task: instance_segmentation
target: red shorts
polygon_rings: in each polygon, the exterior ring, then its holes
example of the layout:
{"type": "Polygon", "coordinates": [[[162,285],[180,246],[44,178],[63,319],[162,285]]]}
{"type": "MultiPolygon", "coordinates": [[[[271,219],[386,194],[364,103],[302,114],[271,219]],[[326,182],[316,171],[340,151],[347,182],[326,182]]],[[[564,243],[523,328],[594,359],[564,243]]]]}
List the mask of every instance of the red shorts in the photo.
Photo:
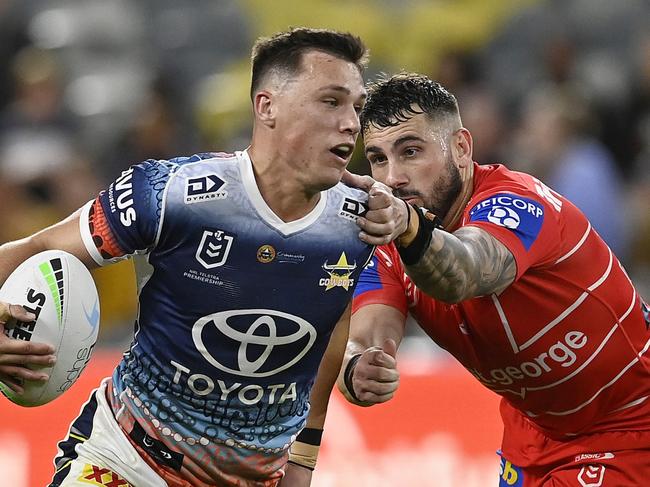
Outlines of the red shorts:
{"type": "Polygon", "coordinates": [[[499,487],[650,487],[650,431],[611,431],[579,436],[563,441],[554,440],[543,434],[519,413],[502,405],[501,410],[504,423],[504,432],[499,487]]]}
{"type": "Polygon", "coordinates": [[[567,460],[566,462],[550,466],[521,468],[510,463],[506,458],[502,457],[501,462],[499,487],[644,487],[650,485],[650,450],[641,451],[635,450],[623,450],[623,451],[583,454],[567,460]]]}

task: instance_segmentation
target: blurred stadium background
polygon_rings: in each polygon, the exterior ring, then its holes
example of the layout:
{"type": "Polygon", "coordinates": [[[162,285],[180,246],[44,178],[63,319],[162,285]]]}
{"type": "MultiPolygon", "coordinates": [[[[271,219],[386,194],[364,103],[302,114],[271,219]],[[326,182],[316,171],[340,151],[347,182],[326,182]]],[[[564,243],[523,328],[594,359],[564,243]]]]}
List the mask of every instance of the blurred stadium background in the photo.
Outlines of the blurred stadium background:
{"type": "MultiPolygon", "coordinates": [[[[349,30],[361,36],[372,50],[368,79],[383,71],[421,71],[442,82],[458,96],[465,125],[475,136],[475,159],[480,163],[505,162],[510,168],[530,171],[578,204],[619,256],[644,295],[650,297],[650,4],[645,0],[365,0],[262,1],[249,0],[0,0],[0,244],[26,235],[73,212],[133,162],[211,150],[239,150],[246,146],[250,133],[248,54],[255,38],[298,25],[349,30]]],[[[367,410],[350,407],[335,393],[314,486],[451,486],[480,487],[497,484],[500,426],[497,397],[479,386],[443,352],[410,325],[408,338],[400,352],[402,388],[393,403],[367,410]]],[[[94,272],[102,298],[102,324],[98,351],[81,380],[60,400],[39,409],[22,409],[0,400],[0,483],[17,487],[43,486],[49,481],[56,440],[61,438],[90,390],[102,376],[108,375],[130,341],[135,307],[135,286],[130,262],[94,272]]],[[[357,152],[351,170],[368,172],[364,158],[357,152]]]]}

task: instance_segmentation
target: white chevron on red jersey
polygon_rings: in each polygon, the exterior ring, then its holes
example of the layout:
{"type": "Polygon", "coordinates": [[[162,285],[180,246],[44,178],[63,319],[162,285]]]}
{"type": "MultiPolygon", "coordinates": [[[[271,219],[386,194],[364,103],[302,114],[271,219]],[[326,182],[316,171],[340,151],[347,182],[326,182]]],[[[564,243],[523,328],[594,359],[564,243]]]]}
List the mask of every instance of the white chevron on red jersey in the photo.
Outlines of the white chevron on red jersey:
{"type": "Polygon", "coordinates": [[[650,430],[650,359],[647,352],[650,345],[650,333],[643,312],[643,302],[618,260],[576,206],[531,176],[511,171],[500,165],[475,166],[474,193],[465,209],[459,226],[477,226],[493,235],[511,251],[517,263],[517,280],[501,294],[478,297],[453,305],[438,302],[416,289],[406,275],[394,244],[380,247],[361,277],[355,295],[353,312],[365,305],[377,303],[390,305],[405,313],[409,310],[423,329],[440,345],[453,355],[486,386],[504,397],[503,410],[514,409],[522,414],[549,437],[560,439],[582,433],[615,430],[650,430]]]}

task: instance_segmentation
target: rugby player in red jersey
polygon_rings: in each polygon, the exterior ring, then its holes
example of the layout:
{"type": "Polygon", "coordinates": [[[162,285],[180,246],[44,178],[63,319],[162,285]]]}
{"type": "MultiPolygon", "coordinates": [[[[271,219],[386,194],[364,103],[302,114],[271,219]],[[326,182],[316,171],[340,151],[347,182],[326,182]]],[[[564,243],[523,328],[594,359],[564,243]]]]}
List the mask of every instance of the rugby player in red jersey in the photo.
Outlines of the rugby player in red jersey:
{"type": "MultiPolygon", "coordinates": [[[[455,97],[439,84],[421,75],[401,73],[373,84],[361,117],[365,151],[374,178],[390,186],[406,203],[398,220],[405,233],[392,243],[380,247],[361,276],[355,294],[349,343],[338,385],[350,401],[368,406],[391,399],[400,381],[394,356],[403,335],[407,312],[411,313],[428,335],[463,364],[482,384],[502,396],[501,413],[504,424],[500,485],[527,487],[556,486],[595,486],[612,487],[648,485],[650,477],[650,336],[647,308],[619,261],[576,206],[529,174],[511,171],[499,164],[480,166],[472,161],[472,136],[462,124],[455,97]]],[[[359,220],[362,239],[375,244],[387,243],[367,234],[377,234],[378,224],[367,218],[359,220]]]]}

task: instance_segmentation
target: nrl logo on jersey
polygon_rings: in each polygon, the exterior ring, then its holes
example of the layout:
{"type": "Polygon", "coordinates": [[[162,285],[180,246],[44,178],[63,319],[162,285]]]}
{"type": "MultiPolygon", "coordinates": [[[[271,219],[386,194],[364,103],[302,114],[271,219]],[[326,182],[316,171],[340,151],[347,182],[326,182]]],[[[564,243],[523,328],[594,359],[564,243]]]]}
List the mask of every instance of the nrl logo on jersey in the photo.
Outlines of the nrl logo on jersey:
{"type": "Polygon", "coordinates": [[[214,230],[204,230],[201,240],[195,255],[196,260],[205,268],[208,269],[219,267],[225,264],[233,242],[235,237],[221,230],[216,229],[214,230]]]}
{"type": "Polygon", "coordinates": [[[356,262],[350,265],[344,252],[342,252],[336,264],[329,264],[327,260],[322,267],[329,277],[321,278],[319,281],[319,286],[325,287],[325,292],[336,287],[341,287],[347,291],[353,284],[355,280],[349,277],[357,267],[356,262]]]}
{"type": "Polygon", "coordinates": [[[226,185],[226,182],[214,174],[210,174],[210,175],[188,179],[186,183],[185,192],[185,204],[190,204],[226,198],[229,193],[222,188],[226,185]]]}
{"type": "Polygon", "coordinates": [[[367,209],[366,205],[359,201],[349,198],[345,198],[339,211],[339,216],[354,221],[356,221],[358,217],[362,216],[366,213],[367,209]]]}

